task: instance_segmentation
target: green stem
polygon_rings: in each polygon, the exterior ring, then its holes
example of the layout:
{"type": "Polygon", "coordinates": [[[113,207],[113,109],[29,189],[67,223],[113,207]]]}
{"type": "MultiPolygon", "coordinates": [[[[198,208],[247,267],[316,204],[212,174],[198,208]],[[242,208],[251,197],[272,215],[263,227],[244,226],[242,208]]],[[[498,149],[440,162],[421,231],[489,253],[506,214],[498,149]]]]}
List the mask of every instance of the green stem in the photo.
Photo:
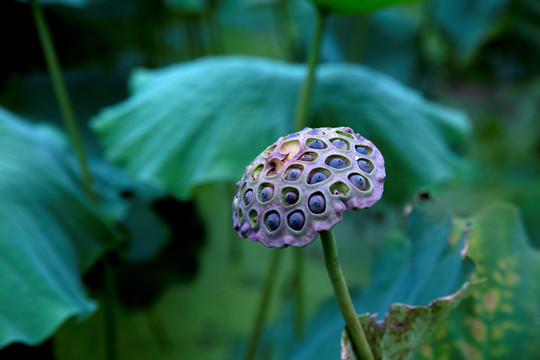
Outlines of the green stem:
{"type": "Polygon", "coordinates": [[[370,347],[351,300],[345,280],[339,262],[336,244],[332,230],[326,230],[320,232],[324,253],[325,261],[328,273],[333,286],[337,301],[341,312],[346,323],[347,329],[352,340],[355,345],[357,352],[362,360],[373,360],[374,358],[370,347]]]}
{"type": "Polygon", "coordinates": [[[301,88],[299,100],[298,100],[296,109],[294,125],[294,129],[300,130],[306,127],[307,119],[307,114],[315,81],[315,72],[318,61],[321,41],[326,21],[327,14],[317,7],[316,8],[316,20],[312,36],[312,43],[308,57],[308,71],[301,88]]]}
{"type": "MultiPolygon", "coordinates": [[[[49,73],[60,110],[62,116],[74,148],[82,175],[84,188],[87,195],[92,203],[97,203],[98,199],[97,194],[94,189],[82,141],[81,136],[62,74],[60,66],[49,30],[42,9],[36,0],[29,0],[31,9],[38,34],[43,50],[49,73]]],[[[106,255],[103,260],[105,288],[104,311],[106,359],[112,360],[117,359],[115,310],[114,312],[116,288],[115,290],[114,271],[109,262],[109,260],[106,255]]]]}
{"type": "Polygon", "coordinates": [[[54,90],[61,113],[74,147],[80,168],[82,173],[85,190],[88,196],[93,202],[97,202],[97,195],[93,187],[91,178],[80,134],[71,105],[54,47],[52,39],[44,17],[42,9],[36,0],[29,0],[34,20],[42,47],[54,90]]]}
{"type": "Polygon", "coordinates": [[[116,284],[114,270],[110,262],[109,256],[106,255],[103,260],[104,269],[105,291],[105,298],[103,302],[104,312],[104,326],[105,348],[106,360],[112,360],[117,359],[116,324],[115,314],[116,294],[116,284]]]}
{"type": "Polygon", "coordinates": [[[297,339],[302,339],[304,332],[304,266],[304,257],[303,248],[294,248],[295,258],[295,273],[296,277],[295,282],[295,334],[297,339]]]}
{"type": "Polygon", "coordinates": [[[248,350],[245,359],[247,360],[251,360],[255,358],[256,352],[259,342],[268,311],[268,306],[276,281],[280,261],[282,257],[282,254],[279,249],[273,249],[273,255],[269,269],[266,277],[265,284],[258,310],[257,316],[254,328],[252,332],[248,350]]]}

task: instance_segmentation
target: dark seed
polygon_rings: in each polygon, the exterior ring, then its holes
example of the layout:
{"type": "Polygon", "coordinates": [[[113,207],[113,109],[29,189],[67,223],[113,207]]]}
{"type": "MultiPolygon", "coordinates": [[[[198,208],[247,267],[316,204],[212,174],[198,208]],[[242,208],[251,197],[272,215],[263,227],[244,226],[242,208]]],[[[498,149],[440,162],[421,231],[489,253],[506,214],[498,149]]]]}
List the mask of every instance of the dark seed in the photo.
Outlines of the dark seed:
{"type": "Polygon", "coordinates": [[[373,170],[372,167],[372,166],[368,161],[364,160],[358,160],[358,165],[362,171],[369,173],[373,170]]]}
{"type": "Polygon", "coordinates": [[[311,129],[313,130],[309,131],[309,134],[314,135],[322,135],[325,133],[322,130],[318,129],[311,129]]]}
{"type": "Polygon", "coordinates": [[[251,201],[253,196],[253,192],[252,190],[248,190],[244,195],[244,201],[245,205],[248,205],[251,201]]]}
{"type": "Polygon", "coordinates": [[[313,156],[309,154],[303,154],[300,159],[300,160],[308,162],[313,161],[313,156]]]}
{"type": "Polygon", "coordinates": [[[285,195],[285,200],[288,204],[292,204],[296,203],[298,199],[298,195],[296,193],[292,192],[287,192],[285,195]]]}
{"type": "Polygon", "coordinates": [[[335,147],[339,149],[346,150],[347,148],[347,143],[344,141],[340,139],[336,139],[332,141],[332,143],[335,147]]]}
{"type": "Polygon", "coordinates": [[[294,133],[290,133],[292,134],[288,134],[286,138],[286,140],[293,138],[298,137],[298,134],[294,133]]]}
{"type": "Polygon", "coordinates": [[[262,203],[263,202],[269,201],[272,198],[274,193],[274,189],[271,187],[270,186],[263,188],[260,195],[262,203]]]}
{"type": "Polygon", "coordinates": [[[365,190],[366,188],[366,182],[364,178],[362,176],[358,175],[355,174],[355,175],[350,176],[349,179],[354,186],[361,190],[365,190]]]}
{"type": "Polygon", "coordinates": [[[289,217],[289,224],[292,229],[297,230],[301,230],[304,224],[305,220],[304,214],[300,211],[294,211],[289,217]]]}
{"type": "Polygon", "coordinates": [[[272,231],[276,230],[279,227],[280,223],[280,217],[278,213],[274,212],[272,212],[267,216],[266,223],[267,227],[272,231]]]}
{"type": "Polygon", "coordinates": [[[327,179],[328,178],[327,175],[321,172],[317,172],[313,174],[309,180],[309,184],[315,184],[323,181],[327,179]]]}
{"type": "Polygon", "coordinates": [[[324,143],[320,140],[312,140],[308,145],[309,148],[316,149],[324,149],[325,147],[324,143]]]}
{"type": "Polygon", "coordinates": [[[319,194],[315,194],[310,197],[309,202],[308,204],[311,211],[316,214],[319,214],[325,211],[325,200],[323,196],[319,194]]]}
{"type": "Polygon", "coordinates": [[[368,155],[369,153],[367,148],[362,146],[357,146],[356,149],[357,152],[363,155],[368,155]]]}
{"type": "Polygon", "coordinates": [[[347,166],[347,165],[343,159],[339,158],[335,157],[337,158],[332,158],[328,163],[328,165],[332,167],[337,169],[341,169],[347,166]]]}
{"type": "Polygon", "coordinates": [[[290,169],[286,177],[286,180],[291,181],[297,181],[300,176],[302,172],[300,169],[292,168],[294,169],[290,169]]]}

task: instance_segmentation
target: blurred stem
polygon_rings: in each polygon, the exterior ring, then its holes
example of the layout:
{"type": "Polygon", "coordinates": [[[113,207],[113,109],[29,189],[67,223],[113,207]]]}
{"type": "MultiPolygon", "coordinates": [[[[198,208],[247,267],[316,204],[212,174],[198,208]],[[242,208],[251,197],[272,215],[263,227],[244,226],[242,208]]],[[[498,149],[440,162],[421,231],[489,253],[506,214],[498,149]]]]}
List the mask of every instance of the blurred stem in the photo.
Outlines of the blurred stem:
{"type": "Polygon", "coordinates": [[[346,323],[346,327],[359,355],[362,360],[373,360],[374,358],[370,347],[351,300],[350,296],[339,262],[336,244],[332,230],[323,230],[320,234],[324,252],[325,262],[330,279],[332,283],[338,304],[343,317],[346,323]]]}
{"type": "Polygon", "coordinates": [[[103,303],[104,311],[104,328],[106,359],[111,360],[117,359],[116,324],[115,314],[116,294],[116,284],[114,271],[108,254],[103,259],[105,287],[105,298],[103,303]]]}
{"type": "Polygon", "coordinates": [[[247,360],[254,360],[264,324],[266,320],[266,316],[269,311],[268,307],[273,291],[276,282],[279,265],[282,255],[279,249],[273,249],[273,256],[271,260],[271,263],[266,276],[264,288],[258,310],[256,321],[251,336],[248,351],[245,358],[247,360]]]}
{"type": "Polygon", "coordinates": [[[85,191],[92,202],[97,202],[97,195],[93,187],[91,176],[89,171],[80,133],[65,85],[50,33],[45,20],[42,9],[36,0],[29,0],[34,20],[42,47],[54,90],[61,113],[75,150],[78,161],[82,174],[85,191]]]}
{"type": "Polygon", "coordinates": [[[316,20],[312,35],[312,42],[308,58],[308,71],[307,75],[304,79],[297,104],[294,123],[294,130],[300,130],[306,127],[307,119],[307,113],[309,108],[311,97],[315,82],[315,72],[318,61],[320,45],[326,22],[327,14],[318,7],[316,5],[316,20]]]}
{"type": "Polygon", "coordinates": [[[303,248],[294,248],[295,260],[295,273],[296,277],[295,282],[295,333],[297,339],[302,339],[304,332],[304,259],[303,248]]]}
{"type": "MultiPolygon", "coordinates": [[[[311,48],[308,57],[308,71],[302,85],[297,103],[293,130],[301,130],[306,126],[307,118],[307,114],[309,107],[315,81],[315,72],[318,62],[320,45],[326,21],[327,14],[321,10],[318,6],[315,6],[316,14],[316,20],[312,35],[311,43],[311,48]]],[[[295,323],[295,334],[299,340],[303,336],[304,312],[304,288],[303,284],[304,274],[303,250],[299,248],[295,250],[295,300],[296,304],[295,323]]]]}
{"type": "Polygon", "coordinates": [[[283,52],[284,58],[290,61],[294,61],[296,57],[294,43],[294,33],[291,22],[289,11],[289,0],[280,0],[274,4],[274,15],[273,17],[278,38],[282,40],[280,42],[283,52]]]}

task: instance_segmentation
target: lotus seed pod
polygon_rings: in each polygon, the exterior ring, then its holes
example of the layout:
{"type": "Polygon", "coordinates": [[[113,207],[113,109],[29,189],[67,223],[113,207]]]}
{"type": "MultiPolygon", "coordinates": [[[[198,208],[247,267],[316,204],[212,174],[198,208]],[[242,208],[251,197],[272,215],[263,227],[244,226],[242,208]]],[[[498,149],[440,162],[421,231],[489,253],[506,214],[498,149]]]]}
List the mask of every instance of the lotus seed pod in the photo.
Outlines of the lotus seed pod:
{"type": "Polygon", "coordinates": [[[384,160],[378,149],[369,141],[348,127],[307,129],[280,138],[259,155],[245,170],[243,177],[237,184],[238,191],[233,200],[233,219],[234,227],[240,237],[252,239],[268,247],[305,246],[313,241],[319,231],[328,230],[341,221],[344,211],[368,208],[375,204],[382,195],[385,176],[384,160]]]}

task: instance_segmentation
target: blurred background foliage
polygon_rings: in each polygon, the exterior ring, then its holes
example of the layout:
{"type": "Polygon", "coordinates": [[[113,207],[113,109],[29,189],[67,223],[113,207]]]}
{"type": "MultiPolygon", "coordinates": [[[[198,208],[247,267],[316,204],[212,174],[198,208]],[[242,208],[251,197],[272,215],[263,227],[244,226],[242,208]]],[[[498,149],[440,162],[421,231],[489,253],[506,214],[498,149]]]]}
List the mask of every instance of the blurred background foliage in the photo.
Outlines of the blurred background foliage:
{"type": "MultiPolygon", "coordinates": [[[[256,312],[270,250],[237,236],[232,229],[230,203],[244,166],[270,143],[292,130],[295,101],[302,80],[315,12],[308,0],[117,0],[41,1],[80,125],[100,203],[94,206],[85,197],[75,159],[65,133],[28,3],[8,0],[0,1],[0,32],[3,36],[0,76],[0,325],[0,358],[97,359],[105,358],[104,323],[112,303],[120,359],[236,359],[242,357],[256,312]],[[111,276],[116,288],[110,298],[111,276]]],[[[319,73],[308,126],[348,126],[375,142],[385,156],[388,176],[384,199],[371,210],[346,215],[336,231],[343,266],[358,312],[382,314],[395,301],[421,306],[458,290],[466,279],[484,281],[422,348],[419,357],[441,359],[534,358],[540,349],[534,342],[540,335],[540,290],[534,280],[540,276],[540,75],[540,4],[533,0],[436,0],[396,6],[368,13],[346,0],[337,12],[361,14],[330,16],[322,42],[319,73]],[[469,254],[476,265],[475,271],[455,251],[464,229],[468,229],[469,254]]],[[[303,340],[294,339],[294,271],[293,254],[284,256],[260,352],[263,359],[337,359],[343,322],[333,300],[318,243],[306,248],[305,310],[307,328],[303,340]]]]}

